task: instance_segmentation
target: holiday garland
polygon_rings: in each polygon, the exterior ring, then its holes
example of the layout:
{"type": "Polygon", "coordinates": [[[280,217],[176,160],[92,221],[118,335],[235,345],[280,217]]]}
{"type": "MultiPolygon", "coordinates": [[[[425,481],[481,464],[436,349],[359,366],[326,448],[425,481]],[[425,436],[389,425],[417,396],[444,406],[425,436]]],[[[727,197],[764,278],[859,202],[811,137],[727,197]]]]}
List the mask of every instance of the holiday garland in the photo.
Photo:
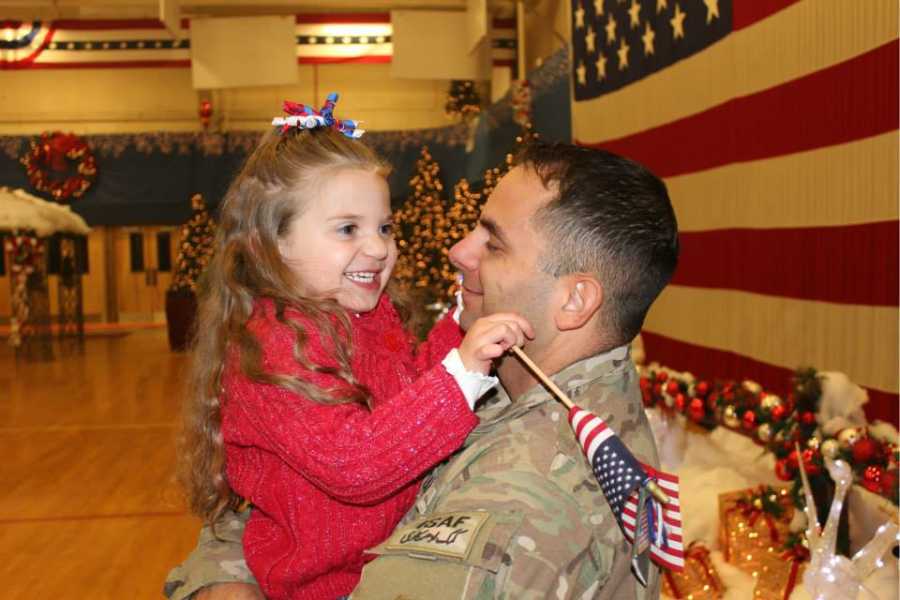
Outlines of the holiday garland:
{"type": "Polygon", "coordinates": [[[699,380],[688,373],[679,373],[654,365],[641,368],[640,385],[645,406],[658,407],[666,413],[682,413],[693,422],[710,430],[721,425],[750,437],[773,453],[776,459],[775,474],[781,480],[794,482],[795,493],[799,493],[801,461],[811,480],[828,477],[824,470],[824,458],[842,459],[852,466],[855,481],[871,492],[878,494],[898,505],[899,456],[897,444],[877,440],[869,436],[866,428],[849,427],[838,432],[836,436],[828,436],[819,431],[816,417],[822,392],[820,375],[812,368],[799,369],[794,374],[791,391],[785,398],[769,393],[753,382],[699,380]]]}
{"type": "Polygon", "coordinates": [[[57,202],[67,201],[73,198],[80,198],[94,182],[97,172],[95,159],[86,143],[74,134],[65,134],[59,131],[51,133],[42,133],[38,141],[31,140],[30,148],[20,161],[25,167],[27,176],[31,184],[39,191],[47,193],[57,202]]]}

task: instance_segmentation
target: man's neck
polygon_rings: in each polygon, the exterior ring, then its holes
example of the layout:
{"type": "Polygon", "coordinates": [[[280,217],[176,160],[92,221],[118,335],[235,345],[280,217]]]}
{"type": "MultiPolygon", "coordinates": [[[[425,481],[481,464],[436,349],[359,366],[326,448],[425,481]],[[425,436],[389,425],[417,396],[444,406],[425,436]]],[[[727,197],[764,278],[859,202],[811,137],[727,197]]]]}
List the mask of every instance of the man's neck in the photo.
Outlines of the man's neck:
{"type": "MultiPolygon", "coordinates": [[[[595,355],[599,350],[592,345],[587,347],[572,340],[567,340],[567,336],[557,336],[552,343],[545,346],[533,343],[527,345],[522,349],[529,357],[546,375],[550,377],[583,359],[595,355]]],[[[513,355],[506,355],[497,368],[497,375],[505,390],[513,401],[540,382],[523,363],[513,355]]]]}

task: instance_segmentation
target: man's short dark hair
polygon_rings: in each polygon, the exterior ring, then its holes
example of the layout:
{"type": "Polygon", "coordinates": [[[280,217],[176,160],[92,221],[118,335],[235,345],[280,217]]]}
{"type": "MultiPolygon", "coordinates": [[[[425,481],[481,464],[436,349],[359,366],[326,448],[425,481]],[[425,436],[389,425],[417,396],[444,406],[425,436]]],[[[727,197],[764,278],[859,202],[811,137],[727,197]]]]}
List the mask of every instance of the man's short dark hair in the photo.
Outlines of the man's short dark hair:
{"type": "Polygon", "coordinates": [[[557,196],[534,214],[534,225],[546,235],[546,247],[540,268],[554,277],[580,272],[595,274],[603,285],[604,297],[601,313],[603,320],[617,339],[604,340],[610,347],[627,343],[639,333],[650,306],[671,278],[677,265],[678,237],[676,218],[664,183],[640,164],[605,151],[560,143],[535,142],[526,147],[516,158],[515,164],[533,168],[547,189],[556,190],[557,196]]]}

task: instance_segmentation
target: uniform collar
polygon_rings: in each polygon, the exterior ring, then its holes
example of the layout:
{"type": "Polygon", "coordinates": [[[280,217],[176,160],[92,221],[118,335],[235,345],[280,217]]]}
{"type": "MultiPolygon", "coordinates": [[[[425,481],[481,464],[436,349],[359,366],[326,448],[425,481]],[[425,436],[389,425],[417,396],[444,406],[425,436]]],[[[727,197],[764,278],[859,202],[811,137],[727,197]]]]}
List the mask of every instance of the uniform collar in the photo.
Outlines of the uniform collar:
{"type": "MultiPolygon", "coordinates": [[[[466,446],[489,433],[499,426],[533,410],[538,406],[557,401],[553,395],[541,384],[536,384],[513,402],[502,387],[497,388],[496,396],[487,400],[485,405],[477,410],[480,423],[467,439],[466,446]]],[[[607,352],[586,358],[576,362],[550,377],[557,385],[571,397],[577,397],[579,390],[597,379],[619,370],[623,362],[627,360],[629,355],[629,345],[623,345],[607,352]]]]}

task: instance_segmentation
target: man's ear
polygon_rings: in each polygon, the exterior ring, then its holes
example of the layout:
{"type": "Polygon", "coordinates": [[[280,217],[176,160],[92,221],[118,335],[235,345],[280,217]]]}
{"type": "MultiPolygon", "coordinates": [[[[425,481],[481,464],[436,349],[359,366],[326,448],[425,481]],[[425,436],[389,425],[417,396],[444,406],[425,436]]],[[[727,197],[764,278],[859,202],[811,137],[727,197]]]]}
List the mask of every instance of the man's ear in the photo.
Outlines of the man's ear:
{"type": "Polygon", "coordinates": [[[582,273],[576,273],[565,276],[559,280],[565,299],[563,304],[556,313],[555,320],[557,328],[561,331],[579,329],[589,322],[599,311],[603,301],[603,286],[593,275],[582,273]]]}

